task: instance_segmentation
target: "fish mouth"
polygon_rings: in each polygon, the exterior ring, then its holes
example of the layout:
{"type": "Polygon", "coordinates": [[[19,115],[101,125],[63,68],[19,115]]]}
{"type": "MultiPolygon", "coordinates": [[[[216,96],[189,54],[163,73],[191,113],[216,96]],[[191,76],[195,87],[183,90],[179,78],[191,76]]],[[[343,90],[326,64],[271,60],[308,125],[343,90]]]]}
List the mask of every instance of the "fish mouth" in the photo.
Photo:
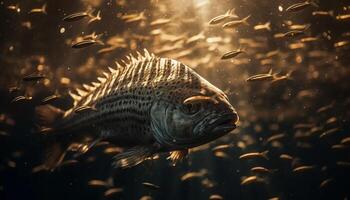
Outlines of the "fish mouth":
{"type": "Polygon", "coordinates": [[[218,134],[223,135],[233,130],[238,126],[236,125],[239,119],[237,113],[233,112],[231,113],[225,113],[221,115],[221,117],[211,121],[209,125],[210,126],[209,131],[212,134],[218,134]]]}
{"type": "Polygon", "coordinates": [[[233,112],[217,113],[213,113],[202,119],[200,124],[199,122],[192,132],[197,133],[195,137],[189,138],[173,138],[172,142],[168,142],[174,147],[174,139],[176,139],[176,146],[190,148],[204,144],[205,144],[225,135],[233,130],[237,127],[237,123],[239,120],[238,114],[234,110],[233,112]]]}

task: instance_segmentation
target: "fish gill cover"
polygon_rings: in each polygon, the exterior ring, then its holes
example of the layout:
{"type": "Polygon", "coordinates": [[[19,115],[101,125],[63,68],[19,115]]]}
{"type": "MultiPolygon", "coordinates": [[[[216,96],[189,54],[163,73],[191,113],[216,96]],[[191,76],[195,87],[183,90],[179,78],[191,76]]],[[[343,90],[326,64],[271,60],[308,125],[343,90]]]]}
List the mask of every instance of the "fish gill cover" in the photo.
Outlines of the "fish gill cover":
{"type": "Polygon", "coordinates": [[[350,3],[346,1],[308,0],[279,1],[239,0],[129,0],[27,1],[8,0],[0,2],[0,66],[0,199],[250,199],[342,199],[349,199],[350,156],[350,87],[349,83],[350,71],[350,3]]]}

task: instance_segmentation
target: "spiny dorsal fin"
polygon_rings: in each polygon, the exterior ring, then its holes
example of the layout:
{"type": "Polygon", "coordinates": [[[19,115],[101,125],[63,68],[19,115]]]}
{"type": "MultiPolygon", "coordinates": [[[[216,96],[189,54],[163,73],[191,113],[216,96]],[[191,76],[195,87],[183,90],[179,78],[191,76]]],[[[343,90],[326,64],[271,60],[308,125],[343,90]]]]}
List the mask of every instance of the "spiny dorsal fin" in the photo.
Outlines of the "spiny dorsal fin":
{"type": "Polygon", "coordinates": [[[142,59],[144,58],[142,54],[138,51],[137,52],[137,59],[141,60],[142,59]]]}
{"type": "Polygon", "coordinates": [[[128,62],[130,63],[131,61],[131,56],[129,55],[126,56],[128,62]]]}
{"type": "Polygon", "coordinates": [[[88,84],[83,84],[83,87],[88,91],[90,91],[94,89],[94,87],[92,86],[86,85],[88,84]]]}
{"type": "Polygon", "coordinates": [[[96,82],[92,82],[92,85],[95,87],[99,87],[100,85],[100,83],[96,82]]]}
{"type": "Polygon", "coordinates": [[[137,62],[138,60],[133,56],[135,55],[131,54],[130,53],[131,61],[133,64],[137,62]]]}
{"type": "Polygon", "coordinates": [[[147,49],[144,49],[144,52],[145,58],[150,58],[151,56],[147,49]]]}
{"type": "Polygon", "coordinates": [[[87,93],[87,92],[81,89],[77,88],[76,90],[80,97],[81,96],[85,96],[87,93]]]}
{"type": "Polygon", "coordinates": [[[115,61],[115,63],[118,69],[122,68],[122,65],[117,61],[115,61]]]}
{"type": "Polygon", "coordinates": [[[82,97],[78,95],[73,93],[74,92],[68,91],[69,95],[73,98],[74,101],[73,105],[76,106],[78,102],[79,101],[80,101],[82,97]]]}
{"type": "Polygon", "coordinates": [[[128,66],[128,65],[127,61],[123,60],[120,61],[125,65],[123,66],[128,66]]]}
{"type": "Polygon", "coordinates": [[[117,72],[119,70],[116,70],[110,67],[108,67],[108,68],[110,72],[111,74],[112,72],[112,74],[117,72]]]}
{"type": "Polygon", "coordinates": [[[109,73],[105,72],[103,72],[104,77],[108,79],[110,75],[109,73]]]}
{"type": "Polygon", "coordinates": [[[99,82],[103,83],[108,79],[101,77],[96,78],[99,80],[97,81],[101,81],[99,82]]]}
{"type": "Polygon", "coordinates": [[[73,92],[70,91],[68,92],[71,97],[76,101],[78,101],[82,98],[78,95],[73,93],[73,92]]]}
{"type": "Polygon", "coordinates": [[[150,59],[155,57],[155,55],[154,54],[150,54],[145,48],[143,54],[137,51],[137,53],[136,51],[137,57],[136,58],[133,54],[129,54],[126,58],[119,61],[115,61],[117,68],[118,69],[114,69],[110,67],[108,67],[109,73],[107,72],[102,72],[103,76],[97,78],[98,82],[91,82],[92,86],[85,84],[83,84],[83,89],[85,90],[80,89],[76,89],[78,95],[74,93],[70,92],[69,91],[70,96],[74,99],[74,106],[77,106],[79,101],[82,100],[83,97],[87,97],[82,104],[87,106],[93,97],[89,94],[95,90],[99,90],[97,94],[99,94],[94,96],[93,100],[95,100],[99,97],[108,93],[112,90],[112,86],[115,81],[118,80],[119,75],[123,73],[124,70],[134,65],[138,62],[144,61],[146,59],[150,59]],[[122,64],[119,63],[121,62],[122,64]]]}

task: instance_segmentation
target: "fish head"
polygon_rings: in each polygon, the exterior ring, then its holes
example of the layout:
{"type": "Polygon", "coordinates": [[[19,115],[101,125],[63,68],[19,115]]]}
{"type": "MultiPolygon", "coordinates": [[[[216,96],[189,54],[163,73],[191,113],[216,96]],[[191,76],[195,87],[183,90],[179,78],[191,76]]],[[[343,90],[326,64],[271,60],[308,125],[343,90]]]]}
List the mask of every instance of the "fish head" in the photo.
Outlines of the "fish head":
{"type": "Polygon", "coordinates": [[[190,148],[204,144],[214,140],[230,132],[235,129],[239,118],[237,113],[229,101],[226,95],[220,90],[207,82],[207,84],[202,85],[198,93],[198,89],[186,88],[179,89],[177,94],[175,94],[174,98],[181,96],[180,101],[175,101],[159,100],[152,105],[150,113],[151,119],[151,128],[157,142],[168,150],[172,150],[190,148]]]}

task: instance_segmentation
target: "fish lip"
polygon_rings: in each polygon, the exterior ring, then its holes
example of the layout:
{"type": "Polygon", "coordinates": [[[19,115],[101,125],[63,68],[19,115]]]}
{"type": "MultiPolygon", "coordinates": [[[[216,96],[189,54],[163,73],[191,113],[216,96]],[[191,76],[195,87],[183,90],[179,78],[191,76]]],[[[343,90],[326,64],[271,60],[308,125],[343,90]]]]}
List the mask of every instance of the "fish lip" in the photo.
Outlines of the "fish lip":
{"type": "Polygon", "coordinates": [[[209,126],[211,126],[208,128],[208,132],[212,134],[217,134],[222,133],[223,135],[233,130],[237,127],[238,117],[237,113],[235,112],[232,112],[228,113],[224,113],[220,115],[222,116],[212,121],[209,126]]]}
{"type": "Polygon", "coordinates": [[[211,132],[215,134],[216,133],[220,133],[220,132],[224,134],[230,132],[236,128],[237,126],[234,124],[224,124],[226,125],[221,125],[214,128],[214,130],[213,128],[211,132]]]}

